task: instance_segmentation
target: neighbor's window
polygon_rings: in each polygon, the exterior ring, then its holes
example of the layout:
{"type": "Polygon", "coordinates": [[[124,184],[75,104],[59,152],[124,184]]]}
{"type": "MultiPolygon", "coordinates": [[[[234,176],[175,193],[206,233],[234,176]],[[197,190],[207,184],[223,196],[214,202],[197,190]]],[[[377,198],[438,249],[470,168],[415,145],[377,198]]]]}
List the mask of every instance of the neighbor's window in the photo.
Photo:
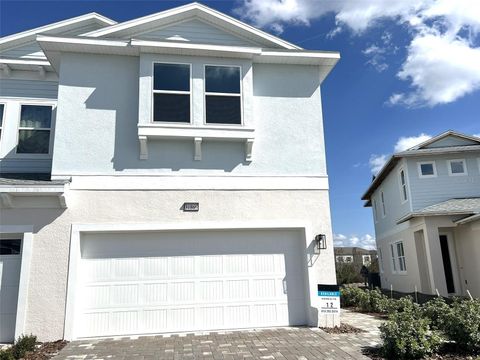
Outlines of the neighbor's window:
{"type": "Polygon", "coordinates": [[[455,176],[456,175],[466,175],[467,173],[465,160],[461,159],[462,160],[449,160],[448,163],[448,167],[449,175],[455,176]]]}
{"type": "Polygon", "coordinates": [[[344,262],[349,263],[353,262],[353,256],[344,256],[344,262]]]}
{"type": "Polygon", "coordinates": [[[403,202],[407,201],[408,197],[407,186],[406,182],[406,178],[404,169],[401,169],[399,173],[400,180],[401,194],[402,202],[403,202]]]}
{"type": "Polygon", "coordinates": [[[381,193],[382,212],[382,217],[385,217],[386,215],[386,210],[385,199],[383,191],[381,193]]]}
{"type": "Polygon", "coordinates": [[[396,264],[395,253],[394,245],[392,244],[390,244],[391,257],[392,265],[392,271],[394,274],[397,270],[396,264]]]}
{"type": "Polygon", "coordinates": [[[435,163],[433,162],[421,162],[423,163],[418,163],[418,165],[419,173],[420,177],[434,177],[436,176],[436,172],[435,163]]]}
{"type": "Polygon", "coordinates": [[[405,254],[404,252],[403,241],[402,243],[401,241],[396,243],[396,250],[398,263],[400,272],[405,272],[406,270],[405,254]]]}
{"type": "Polygon", "coordinates": [[[1,141],[1,136],[3,127],[3,123],[4,113],[5,106],[4,104],[0,104],[0,139],[1,141]]]}
{"type": "Polygon", "coordinates": [[[378,249],[379,259],[379,264],[380,272],[382,273],[384,272],[383,261],[383,257],[382,248],[379,247],[378,249]]]}
{"type": "Polygon", "coordinates": [[[19,154],[49,154],[52,117],[52,106],[38,105],[22,105],[20,118],[18,142],[16,152],[19,154]]]}
{"type": "Polygon", "coordinates": [[[369,265],[371,262],[371,256],[369,255],[362,255],[362,261],[363,265],[369,265]]]}
{"type": "Polygon", "coordinates": [[[191,94],[190,83],[190,65],[186,64],[155,63],[153,71],[153,121],[158,122],[190,123],[190,98],[191,94]]]}
{"type": "Polygon", "coordinates": [[[16,255],[20,254],[21,250],[21,240],[19,239],[0,239],[0,255],[16,255]]]}
{"type": "Polygon", "coordinates": [[[241,78],[240,67],[236,66],[219,66],[207,65],[205,68],[205,96],[206,118],[206,123],[221,124],[241,124],[241,78]]]}

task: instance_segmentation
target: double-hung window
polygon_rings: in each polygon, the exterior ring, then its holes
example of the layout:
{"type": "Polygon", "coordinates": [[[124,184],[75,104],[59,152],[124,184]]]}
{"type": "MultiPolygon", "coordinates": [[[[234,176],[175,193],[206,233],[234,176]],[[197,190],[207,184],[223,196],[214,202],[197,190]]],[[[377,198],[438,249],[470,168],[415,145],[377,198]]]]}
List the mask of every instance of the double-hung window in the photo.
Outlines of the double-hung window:
{"type": "Polygon", "coordinates": [[[458,159],[454,160],[448,160],[447,162],[449,175],[452,176],[456,176],[467,175],[467,173],[466,164],[464,159],[458,159]]]}
{"type": "Polygon", "coordinates": [[[205,108],[206,124],[227,124],[240,125],[242,121],[241,90],[241,71],[239,66],[231,66],[205,65],[205,108]]]}
{"type": "Polygon", "coordinates": [[[42,105],[21,105],[21,111],[19,127],[18,142],[16,150],[18,154],[49,154],[52,120],[52,106],[42,105]]]}
{"type": "Polygon", "coordinates": [[[384,271],[383,261],[383,257],[382,248],[379,247],[378,250],[378,254],[379,256],[378,261],[379,259],[379,264],[380,272],[383,273],[384,271]]]}
{"type": "Polygon", "coordinates": [[[191,99],[190,64],[159,63],[154,63],[153,75],[153,122],[191,123],[190,97],[191,99]]]}
{"type": "Polygon", "coordinates": [[[378,221],[378,216],[377,203],[375,199],[372,199],[372,206],[375,223],[376,222],[378,221]]]}
{"type": "Polygon", "coordinates": [[[3,127],[3,123],[4,115],[5,106],[4,104],[0,104],[0,142],[1,140],[1,136],[3,127]]]}
{"type": "Polygon", "coordinates": [[[397,258],[399,267],[399,272],[406,272],[406,265],[404,249],[403,242],[402,243],[401,241],[396,243],[397,258]]]}
{"type": "Polygon", "coordinates": [[[393,244],[390,244],[391,257],[392,271],[394,273],[398,272],[397,271],[396,261],[395,254],[395,249],[393,244]]]}
{"type": "Polygon", "coordinates": [[[380,194],[381,199],[382,211],[382,217],[385,217],[386,215],[386,207],[384,193],[382,190],[380,194]]]}
{"type": "Polygon", "coordinates": [[[399,173],[400,189],[401,193],[401,197],[402,203],[406,202],[408,199],[408,192],[407,188],[406,177],[404,169],[401,169],[399,173]]]}

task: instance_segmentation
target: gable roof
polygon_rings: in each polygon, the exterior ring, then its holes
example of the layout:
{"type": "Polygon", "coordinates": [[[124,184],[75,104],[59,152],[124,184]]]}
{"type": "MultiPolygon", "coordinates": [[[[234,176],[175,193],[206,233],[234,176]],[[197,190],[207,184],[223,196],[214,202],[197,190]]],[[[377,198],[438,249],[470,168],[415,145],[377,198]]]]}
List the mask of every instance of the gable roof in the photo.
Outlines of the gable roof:
{"type": "Polygon", "coordinates": [[[0,48],[3,49],[11,48],[28,42],[35,41],[36,35],[40,33],[48,33],[56,30],[63,29],[67,30],[71,28],[77,27],[83,24],[93,23],[97,23],[103,26],[110,26],[116,24],[116,22],[95,12],[94,12],[46,25],[18,33],[5,36],[0,38],[0,48]]]}
{"type": "Polygon", "coordinates": [[[124,22],[102,29],[93,31],[85,34],[85,36],[93,37],[120,38],[133,34],[168,25],[172,23],[191,18],[196,17],[208,22],[215,26],[219,27],[255,42],[258,42],[269,47],[298,50],[302,48],[288,42],[240,21],[234,18],[201,4],[195,2],[189,4],[124,22]]]}
{"type": "Polygon", "coordinates": [[[478,151],[480,151],[480,138],[460,133],[452,130],[448,130],[422,143],[401,152],[395,153],[390,157],[376,176],[375,176],[366,192],[362,195],[361,199],[367,201],[364,206],[368,207],[371,206],[370,198],[373,193],[379,186],[401,159],[406,157],[423,156],[429,156],[447,154],[451,154],[478,151]],[[432,148],[427,147],[450,136],[473,142],[471,145],[453,146],[447,146],[432,148]]]}
{"type": "Polygon", "coordinates": [[[473,136],[471,136],[457,132],[452,130],[449,130],[445,132],[429,139],[417,145],[406,150],[407,151],[423,149],[430,145],[431,145],[445,138],[450,137],[454,137],[475,142],[479,145],[480,145],[480,138],[473,136]]]}

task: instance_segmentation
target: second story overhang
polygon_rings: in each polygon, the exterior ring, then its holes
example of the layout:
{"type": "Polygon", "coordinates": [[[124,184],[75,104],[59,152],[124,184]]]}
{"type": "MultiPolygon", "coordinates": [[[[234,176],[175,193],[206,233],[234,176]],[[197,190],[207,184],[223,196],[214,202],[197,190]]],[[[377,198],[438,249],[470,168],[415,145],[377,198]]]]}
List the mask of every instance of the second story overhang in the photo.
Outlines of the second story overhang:
{"type": "Polygon", "coordinates": [[[336,64],[340,58],[339,52],[317,51],[298,49],[287,50],[265,49],[257,47],[232,46],[159,41],[149,41],[136,39],[122,40],[116,40],[81,37],[67,37],[38,35],[37,40],[53,68],[58,72],[60,67],[61,53],[67,52],[134,56],[138,56],[142,53],[154,53],[174,55],[203,56],[226,58],[251,59],[253,63],[289,64],[321,66],[320,81],[324,80],[336,64]]]}

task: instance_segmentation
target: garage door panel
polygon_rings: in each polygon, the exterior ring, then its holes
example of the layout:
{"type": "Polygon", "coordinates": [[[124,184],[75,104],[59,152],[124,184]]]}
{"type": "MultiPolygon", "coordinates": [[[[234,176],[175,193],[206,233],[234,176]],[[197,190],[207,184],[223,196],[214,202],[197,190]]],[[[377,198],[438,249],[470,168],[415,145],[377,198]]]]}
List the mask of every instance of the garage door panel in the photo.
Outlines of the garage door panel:
{"type": "Polygon", "coordinates": [[[188,232],[173,234],[114,234],[90,235],[82,239],[81,277],[79,286],[84,290],[77,292],[88,297],[89,301],[78,301],[76,336],[82,337],[185,331],[223,329],[235,327],[276,326],[305,323],[305,304],[303,246],[295,232],[258,233],[254,231],[242,232],[237,233],[217,232],[204,233],[200,239],[188,232]],[[292,309],[292,296],[298,299],[295,304],[299,309],[292,309]]]}

